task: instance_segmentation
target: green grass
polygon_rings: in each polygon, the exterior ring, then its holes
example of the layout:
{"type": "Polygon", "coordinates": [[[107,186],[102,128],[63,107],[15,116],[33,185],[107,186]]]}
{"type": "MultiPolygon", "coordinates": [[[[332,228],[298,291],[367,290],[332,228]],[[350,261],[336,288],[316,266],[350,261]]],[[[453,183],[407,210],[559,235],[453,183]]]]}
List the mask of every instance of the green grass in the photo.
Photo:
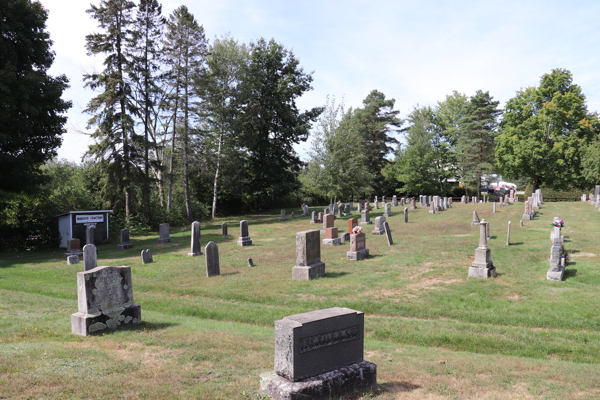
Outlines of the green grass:
{"type": "MultiPolygon", "coordinates": [[[[335,306],[348,307],[365,312],[365,359],[378,364],[378,389],[362,399],[600,399],[600,256],[600,213],[588,203],[545,203],[536,219],[519,226],[524,203],[499,208],[493,215],[491,204],[460,205],[432,216],[425,209],[409,210],[409,224],[404,224],[401,207],[393,208],[395,215],[388,219],[396,243],[389,247],[384,236],[372,236],[367,226],[367,246],[372,257],[355,263],[346,259],[347,246],[321,246],[321,259],[326,263],[326,277],[311,281],[292,281],[291,270],[295,263],[295,232],[320,227],[308,223],[310,217],[298,217],[279,223],[279,210],[241,217],[249,220],[253,247],[236,247],[238,219],[219,219],[202,224],[202,243],[212,240],[219,244],[222,276],[205,278],[204,257],[188,257],[190,229],[172,229],[173,244],[156,244],[157,234],[132,238],[132,250],[118,251],[115,244],[99,245],[98,265],[132,266],[134,298],[142,307],[143,323],[137,327],[83,339],[70,333],[70,315],[76,311],[76,274],[84,265],[66,265],[61,250],[0,255],[0,398],[30,399],[149,398],[258,399],[258,375],[273,368],[273,322],[287,315],[335,306]],[[479,228],[470,226],[472,210],[490,222],[493,238],[488,242],[499,276],[492,280],[467,279],[467,270],[478,244],[479,228]],[[563,282],[547,282],[550,224],[555,215],[565,220],[565,247],[572,259],[563,282]],[[154,264],[141,265],[140,250],[152,248],[154,264]],[[220,222],[229,222],[230,239],[220,237],[220,222]],[[506,245],[506,222],[512,221],[511,246],[506,245]],[[253,258],[256,268],[247,268],[247,257],[253,258]]],[[[337,218],[335,225],[345,232],[348,218],[337,218]]],[[[383,213],[382,209],[372,212],[372,220],[383,213]]]]}

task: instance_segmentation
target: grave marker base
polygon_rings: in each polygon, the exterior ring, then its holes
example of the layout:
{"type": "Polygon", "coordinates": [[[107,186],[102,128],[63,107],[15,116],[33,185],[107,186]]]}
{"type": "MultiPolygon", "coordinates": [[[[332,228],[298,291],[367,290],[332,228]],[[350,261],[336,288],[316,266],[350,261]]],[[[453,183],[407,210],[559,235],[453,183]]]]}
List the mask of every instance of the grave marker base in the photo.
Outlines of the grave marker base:
{"type": "Polygon", "coordinates": [[[381,235],[385,234],[385,230],[383,227],[379,229],[375,229],[371,231],[372,235],[381,235]]]}
{"type": "Polygon", "coordinates": [[[547,280],[552,281],[562,281],[564,276],[564,266],[563,268],[561,264],[559,271],[548,271],[547,274],[547,280]]]}
{"type": "Polygon", "coordinates": [[[495,267],[484,268],[474,267],[472,266],[468,268],[468,277],[485,278],[483,279],[491,278],[495,278],[496,276],[496,272],[495,267]]]}
{"type": "Polygon", "coordinates": [[[132,248],[132,244],[128,243],[123,243],[125,244],[121,244],[117,245],[117,249],[120,250],[130,249],[132,248]]]}
{"type": "Polygon", "coordinates": [[[368,221],[366,222],[360,222],[359,225],[369,225],[374,223],[372,221],[368,221]]]}
{"type": "Polygon", "coordinates": [[[531,215],[529,214],[523,214],[522,219],[525,220],[531,220],[531,215]]]}
{"type": "Polygon", "coordinates": [[[363,250],[355,251],[348,251],[347,254],[347,258],[350,260],[360,260],[366,258],[369,254],[369,250],[367,249],[361,249],[363,250]]]}
{"type": "Polygon", "coordinates": [[[323,239],[323,244],[326,245],[335,245],[333,246],[341,245],[341,238],[334,238],[330,239],[323,239]]]}
{"type": "Polygon", "coordinates": [[[250,246],[252,245],[252,241],[250,237],[239,237],[239,241],[238,239],[237,244],[239,246],[250,246]]]}
{"type": "Polygon", "coordinates": [[[325,265],[323,262],[319,262],[313,264],[309,266],[294,266],[292,269],[292,279],[299,280],[309,280],[317,278],[325,274],[325,265]]]}
{"type": "Polygon", "coordinates": [[[273,400],[294,400],[299,399],[328,400],[332,398],[345,397],[357,393],[374,389],[376,387],[377,377],[376,365],[367,361],[357,363],[318,375],[298,382],[294,382],[280,376],[271,371],[260,375],[260,391],[271,396],[273,400]]]}
{"type": "Polygon", "coordinates": [[[83,253],[82,251],[78,251],[78,252],[65,253],[63,254],[65,258],[68,258],[69,256],[73,256],[75,255],[81,258],[83,258],[83,253]]]}
{"type": "Polygon", "coordinates": [[[190,252],[189,251],[188,256],[190,256],[190,257],[203,255],[203,253],[201,252],[194,253],[190,252]]]}
{"type": "Polygon", "coordinates": [[[72,314],[72,333],[82,336],[86,336],[97,333],[101,333],[107,330],[113,330],[119,327],[139,324],[141,321],[141,306],[134,304],[130,306],[122,308],[118,308],[107,313],[89,314],[79,312],[72,314]]]}
{"type": "Polygon", "coordinates": [[[162,244],[163,243],[169,243],[173,240],[170,238],[161,238],[157,239],[157,242],[162,244]]]}

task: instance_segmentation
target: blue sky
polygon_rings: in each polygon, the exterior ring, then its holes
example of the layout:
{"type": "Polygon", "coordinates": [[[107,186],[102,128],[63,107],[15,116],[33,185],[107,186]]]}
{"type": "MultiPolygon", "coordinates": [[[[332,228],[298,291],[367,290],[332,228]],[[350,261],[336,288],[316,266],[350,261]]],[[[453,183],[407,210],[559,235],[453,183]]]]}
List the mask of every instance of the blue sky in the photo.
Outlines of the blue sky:
{"type": "MultiPolygon", "coordinates": [[[[471,95],[478,89],[487,91],[504,105],[520,88],[537,85],[541,75],[555,68],[568,68],[586,96],[589,111],[600,111],[600,29],[596,19],[600,12],[600,2],[534,1],[320,1],[204,0],[187,2],[163,1],[163,12],[165,16],[184,3],[204,27],[208,39],[228,33],[238,41],[246,43],[259,38],[274,39],[293,50],[305,71],[314,71],[313,90],[298,100],[298,107],[305,109],[323,105],[327,95],[335,96],[338,101],[344,98],[346,106],[359,107],[369,92],[375,88],[396,101],[396,108],[404,118],[416,104],[433,106],[454,90],[471,95]]],[[[63,97],[73,101],[59,157],[79,162],[91,139],[77,131],[85,131],[88,116],[82,111],[95,93],[83,88],[82,75],[102,67],[102,59],[86,56],[84,35],[98,30],[96,24],[85,11],[89,6],[89,1],[41,0],[44,7],[49,10],[48,30],[54,43],[56,58],[50,74],[67,74],[71,86],[63,97]]],[[[309,144],[302,144],[295,149],[304,157],[309,144]]]]}

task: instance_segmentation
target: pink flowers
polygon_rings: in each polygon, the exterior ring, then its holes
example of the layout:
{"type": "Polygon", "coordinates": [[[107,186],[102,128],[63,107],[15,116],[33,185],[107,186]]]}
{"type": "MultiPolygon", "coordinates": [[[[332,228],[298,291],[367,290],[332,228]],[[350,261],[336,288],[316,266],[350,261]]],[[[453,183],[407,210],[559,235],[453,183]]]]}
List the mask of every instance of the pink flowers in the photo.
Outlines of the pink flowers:
{"type": "Polygon", "coordinates": [[[559,227],[564,227],[564,220],[559,220],[561,221],[556,221],[552,222],[552,226],[559,227]]]}
{"type": "Polygon", "coordinates": [[[358,226],[357,226],[353,228],[352,231],[353,234],[361,234],[363,232],[362,227],[358,226]]]}

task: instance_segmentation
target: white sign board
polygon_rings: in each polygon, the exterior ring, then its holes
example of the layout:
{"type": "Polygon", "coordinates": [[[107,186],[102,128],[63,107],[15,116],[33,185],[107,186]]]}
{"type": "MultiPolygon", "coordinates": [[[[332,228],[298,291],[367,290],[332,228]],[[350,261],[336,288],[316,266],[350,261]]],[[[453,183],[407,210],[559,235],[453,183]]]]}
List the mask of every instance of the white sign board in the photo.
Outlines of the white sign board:
{"type": "Polygon", "coordinates": [[[104,222],[104,216],[103,214],[99,214],[97,215],[76,215],[76,223],[93,223],[104,222]]]}

